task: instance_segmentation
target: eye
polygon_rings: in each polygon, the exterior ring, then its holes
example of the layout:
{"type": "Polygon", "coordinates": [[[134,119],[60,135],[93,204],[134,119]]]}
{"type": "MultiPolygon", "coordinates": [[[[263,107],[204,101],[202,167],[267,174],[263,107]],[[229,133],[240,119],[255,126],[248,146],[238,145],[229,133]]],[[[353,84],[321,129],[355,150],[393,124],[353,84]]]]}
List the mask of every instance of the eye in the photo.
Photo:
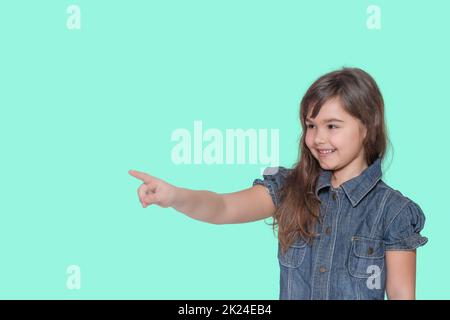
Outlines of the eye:
{"type": "MultiPolygon", "coordinates": [[[[335,129],[340,128],[335,125],[331,124],[327,126],[331,129],[335,129]]],[[[307,124],[307,128],[312,129],[312,127],[315,126],[311,124],[307,124]]]]}

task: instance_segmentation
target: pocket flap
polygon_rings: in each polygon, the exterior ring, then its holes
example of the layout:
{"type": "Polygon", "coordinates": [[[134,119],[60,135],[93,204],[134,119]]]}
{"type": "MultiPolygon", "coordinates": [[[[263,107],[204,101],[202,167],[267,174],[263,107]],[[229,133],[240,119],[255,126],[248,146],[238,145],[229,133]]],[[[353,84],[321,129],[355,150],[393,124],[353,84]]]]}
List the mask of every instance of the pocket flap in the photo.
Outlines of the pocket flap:
{"type": "Polygon", "coordinates": [[[382,240],[363,238],[364,237],[352,236],[353,248],[353,252],[357,257],[370,259],[377,258],[383,258],[385,254],[384,242],[382,240]]]}
{"type": "Polygon", "coordinates": [[[278,253],[278,257],[280,264],[286,267],[293,268],[298,268],[304,260],[307,248],[307,243],[302,240],[297,240],[290,246],[284,254],[281,253],[281,247],[279,244],[278,253]]]}
{"type": "Polygon", "coordinates": [[[352,239],[351,250],[349,251],[348,264],[348,268],[350,275],[359,278],[368,278],[373,275],[374,270],[380,276],[384,268],[385,262],[384,258],[385,254],[384,242],[380,240],[354,236],[352,239]]]}

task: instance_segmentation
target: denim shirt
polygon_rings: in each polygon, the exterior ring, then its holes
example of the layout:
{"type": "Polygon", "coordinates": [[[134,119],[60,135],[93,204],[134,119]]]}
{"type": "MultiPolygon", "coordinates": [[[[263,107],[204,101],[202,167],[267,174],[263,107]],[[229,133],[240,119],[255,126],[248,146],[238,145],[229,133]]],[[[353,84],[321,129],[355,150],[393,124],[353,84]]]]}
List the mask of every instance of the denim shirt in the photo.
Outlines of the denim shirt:
{"type": "MultiPolygon", "coordinates": [[[[331,184],[331,171],[322,169],[317,182],[315,193],[321,202],[320,211],[323,221],[316,223],[316,237],[311,246],[299,237],[288,249],[282,256],[280,243],[278,246],[278,257],[280,269],[280,299],[385,299],[386,267],[385,254],[387,250],[412,250],[425,244],[429,239],[420,235],[425,222],[425,217],[419,205],[382,181],[381,160],[379,157],[358,176],[347,181],[335,189],[331,184]]],[[[264,170],[263,179],[254,179],[253,185],[259,184],[266,187],[276,207],[278,208],[280,199],[279,189],[283,185],[285,177],[293,170],[282,167],[269,167],[264,170]]]]}

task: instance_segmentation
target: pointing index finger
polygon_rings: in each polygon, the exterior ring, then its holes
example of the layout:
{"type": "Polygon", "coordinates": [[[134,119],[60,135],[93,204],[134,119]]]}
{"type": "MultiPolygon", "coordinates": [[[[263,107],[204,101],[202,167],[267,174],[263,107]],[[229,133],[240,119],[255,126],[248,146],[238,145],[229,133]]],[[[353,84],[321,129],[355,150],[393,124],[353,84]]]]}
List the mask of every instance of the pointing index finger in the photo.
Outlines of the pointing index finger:
{"type": "Polygon", "coordinates": [[[129,170],[129,174],[133,176],[138,179],[142,180],[143,182],[147,183],[151,182],[152,178],[153,177],[143,172],[133,170],[129,170]]]}

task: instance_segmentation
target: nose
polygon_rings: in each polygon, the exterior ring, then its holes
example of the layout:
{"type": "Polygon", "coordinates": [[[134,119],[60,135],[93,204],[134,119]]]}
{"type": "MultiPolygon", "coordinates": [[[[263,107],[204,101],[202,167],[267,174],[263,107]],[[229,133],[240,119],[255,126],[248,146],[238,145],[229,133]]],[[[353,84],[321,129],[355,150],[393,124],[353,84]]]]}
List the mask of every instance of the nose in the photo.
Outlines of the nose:
{"type": "Polygon", "coordinates": [[[314,142],[316,146],[319,146],[325,144],[326,140],[326,134],[323,130],[317,129],[314,138],[314,142]]]}

